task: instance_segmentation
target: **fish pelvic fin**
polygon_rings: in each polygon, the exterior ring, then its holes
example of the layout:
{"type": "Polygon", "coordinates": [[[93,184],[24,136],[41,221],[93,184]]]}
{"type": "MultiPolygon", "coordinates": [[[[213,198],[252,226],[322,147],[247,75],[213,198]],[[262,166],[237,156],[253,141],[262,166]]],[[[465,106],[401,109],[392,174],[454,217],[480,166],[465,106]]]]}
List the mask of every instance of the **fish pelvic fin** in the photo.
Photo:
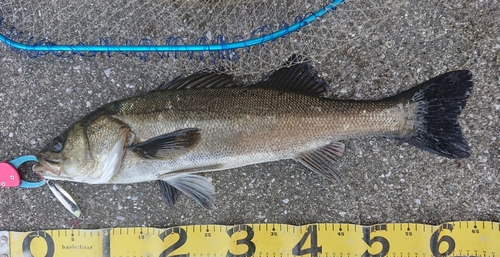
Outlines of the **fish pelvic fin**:
{"type": "Polygon", "coordinates": [[[470,150],[468,144],[464,138],[458,121],[458,117],[465,106],[473,88],[472,73],[467,70],[459,70],[446,73],[433,78],[419,85],[396,96],[406,98],[413,104],[415,110],[414,127],[414,132],[399,139],[430,152],[453,159],[466,158],[470,156],[470,150]]]}
{"type": "Polygon", "coordinates": [[[162,180],[157,180],[157,184],[162,195],[164,200],[169,207],[173,207],[177,200],[179,194],[179,190],[162,180]]]}
{"type": "Polygon", "coordinates": [[[305,166],[313,171],[329,180],[334,181],[341,183],[342,179],[339,173],[340,163],[340,159],[344,153],[345,147],[344,143],[338,142],[333,142],[329,144],[316,149],[304,152],[299,154],[295,159],[305,166]]]}
{"type": "Polygon", "coordinates": [[[152,138],[146,141],[130,146],[128,150],[131,150],[143,158],[150,159],[163,159],[176,157],[180,154],[184,154],[189,151],[198,144],[201,138],[200,128],[186,128],[152,138]]]}
{"type": "MultiPolygon", "coordinates": [[[[208,178],[202,176],[191,174],[183,174],[179,175],[169,176],[162,179],[169,187],[164,188],[170,193],[175,192],[167,197],[169,200],[173,200],[171,204],[175,203],[176,197],[173,196],[177,193],[173,188],[180,191],[196,201],[201,206],[208,210],[215,210],[216,208],[212,201],[215,195],[214,186],[208,178]]],[[[160,191],[165,192],[160,187],[160,191]]],[[[165,199],[165,194],[163,194],[163,195],[165,199]]],[[[166,198],[167,204],[169,204],[166,198]]]]}

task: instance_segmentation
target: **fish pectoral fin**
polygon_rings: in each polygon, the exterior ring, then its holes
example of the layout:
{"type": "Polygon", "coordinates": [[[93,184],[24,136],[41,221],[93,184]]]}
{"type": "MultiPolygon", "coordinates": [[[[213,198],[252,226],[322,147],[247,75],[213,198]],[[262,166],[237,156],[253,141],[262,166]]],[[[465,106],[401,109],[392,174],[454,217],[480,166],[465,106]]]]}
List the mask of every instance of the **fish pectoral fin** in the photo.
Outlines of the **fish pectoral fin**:
{"type": "Polygon", "coordinates": [[[169,207],[173,207],[178,197],[179,191],[179,190],[162,180],[157,180],[157,184],[162,195],[164,200],[169,207]]]}
{"type": "Polygon", "coordinates": [[[343,154],[345,149],[345,145],[340,142],[333,142],[329,144],[316,149],[301,153],[295,159],[308,168],[315,172],[332,181],[335,180],[341,183],[341,178],[339,174],[339,161],[343,154]]]}
{"type": "Polygon", "coordinates": [[[171,158],[189,151],[198,144],[201,138],[200,128],[186,128],[152,138],[148,140],[129,147],[128,148],[143,158],[152,159],[160,159],[171,158]]]}
{"type": "Polygon", "coordinates": [[[182,192],[196,201],[200,205],[206,209],[210,210],[214,210],[216,209],[215,205],[210,201],[214,198],[215,192],[214,187],[209,179],[205,177],[197,175],[189,174],[184,174],[182,175],[177,175],[164,178],[165,182],[176,189],[182,192]]]}

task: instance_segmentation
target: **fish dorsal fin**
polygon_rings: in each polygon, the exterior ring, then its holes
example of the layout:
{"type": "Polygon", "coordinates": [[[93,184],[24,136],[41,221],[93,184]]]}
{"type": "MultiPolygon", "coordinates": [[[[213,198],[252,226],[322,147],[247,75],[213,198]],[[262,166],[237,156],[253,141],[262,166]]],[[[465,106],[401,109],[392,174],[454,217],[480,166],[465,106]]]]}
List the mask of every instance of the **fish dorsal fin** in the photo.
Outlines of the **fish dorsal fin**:
{"type": "Polygon", "coordinates": [[[308,168],[320,175],[332,181],[335,180],[341,183],[341,178],[339,174],[339,161],[343,154],[345,149],[345,145],[340,142],[333,142],[329,144],[316,149],[301,153],[295,158],[298,161],[308,168]]]}
{"type": "Polygon", "coordinates": [[[199,72],[186,77],[178,77],[171,81],[170,82],[161,84],[158,88],[151,91],[153,92],[157,91],[170,90],[192,89],[207,88],[223,88],[238,87],[239,85],[234,82],[233,76],[226,74],[222,74],[207,72],[199,72]]]}
{"type": "Polygon", "coordinates": [[[295,55],[290,57],[286,64],[287,67],[284,67],[271,74],[268,79],[258,83],[255,86],[267,88],[271,88],[284,91],[292,92],[296,92],[309,95],[321,97],[329,97],[331,94],[329,87],[323,79],[317,76],[309,62],[305,61],[301,63],[297,62],[303,61],[301,57],[295,55]]]}

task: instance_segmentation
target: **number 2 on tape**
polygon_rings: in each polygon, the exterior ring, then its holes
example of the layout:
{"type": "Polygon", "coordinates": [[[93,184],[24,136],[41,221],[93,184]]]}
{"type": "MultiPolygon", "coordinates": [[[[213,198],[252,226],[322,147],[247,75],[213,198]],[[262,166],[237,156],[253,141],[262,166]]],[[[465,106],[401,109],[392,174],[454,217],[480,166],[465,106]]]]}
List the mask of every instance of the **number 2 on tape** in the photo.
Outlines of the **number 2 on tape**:
{"type": "Polygon", "coordinates": [[[159,257],[189,257],[190,255],[189,253],[169,256],[169,254],[176,250],[182,246],[184,245],[187,240],[187,234],[185,230],[181,228],[177,227],[173,227],[175,228],[170,228],[166,230],[162,233],[159,236],[162,241],[165,241],[165,238],[170,235],[174,234],[178,234],[179,235],[179,239],[173,244],[161,253],[159,257]]]}

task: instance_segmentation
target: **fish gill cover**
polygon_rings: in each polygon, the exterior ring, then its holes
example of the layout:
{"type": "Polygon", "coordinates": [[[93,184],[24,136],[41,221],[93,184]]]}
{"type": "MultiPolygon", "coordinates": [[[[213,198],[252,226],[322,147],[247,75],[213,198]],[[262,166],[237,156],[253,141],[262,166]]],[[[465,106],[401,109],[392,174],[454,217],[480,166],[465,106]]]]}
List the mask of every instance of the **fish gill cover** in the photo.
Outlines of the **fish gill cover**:
{"type": "MultiPolygon", "coordinates": [[[[70,0],[33,1],[19,0],[7,0],[0,3],[0,33],[14,41],[30,45],[167,45],[171,46],[180,45],[225,44],[258,38],[302,21],[313,13],[331,4],[332,0],[319,0],[297,1],[292,0],[278,1],[258,0],[254,1],[232,0],[153,0],[149,1],[139,0],[130,1],[114,0],[108,1],[86,0],[82,1],[70,0]]],[[[368,1],[348,0],[338,5],[336,10],[330,12],[297,31],[272,41],[251,47],[244,47],[232,50],[196,52],[124,52],[118,53],[28,51],[16,50],[33,58],[50,54],[62,57],[77,55],[92,57],[99,55],[110,56],[123,54],[128,57],[134,57],[146,61],[152,58],[176,59],[183,58],[199,63],[199,68],[214,68],[238,75],[257,74],[274,70],[282,64],[284,59],[296,53],[305,55],[312,61],[320,63],[328,57],[328,53],[348,44],[358,35],[359,30],[373,30],[401,6],[401,1],[383,0],[372,0],[368,1]]]]}

